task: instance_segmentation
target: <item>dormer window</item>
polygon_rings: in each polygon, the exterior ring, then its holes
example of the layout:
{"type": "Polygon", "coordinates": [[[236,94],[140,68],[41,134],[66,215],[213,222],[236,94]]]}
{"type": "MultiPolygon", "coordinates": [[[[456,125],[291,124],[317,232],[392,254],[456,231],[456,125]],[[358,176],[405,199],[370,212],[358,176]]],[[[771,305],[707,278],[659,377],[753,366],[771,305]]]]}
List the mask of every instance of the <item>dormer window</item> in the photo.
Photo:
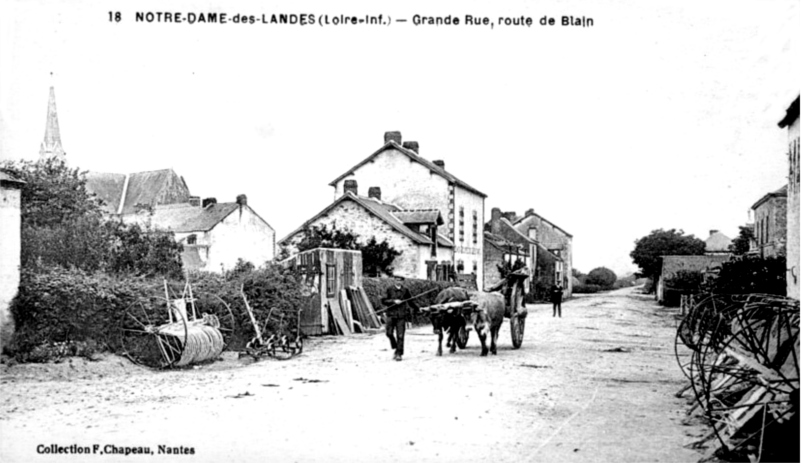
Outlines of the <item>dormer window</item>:
{"type": "Polygon", "coordinates": [[[192,234],[187,237],[187,244],[190,245],[196,245],[197,243],[197,236],[196,234],[192,234]]]}

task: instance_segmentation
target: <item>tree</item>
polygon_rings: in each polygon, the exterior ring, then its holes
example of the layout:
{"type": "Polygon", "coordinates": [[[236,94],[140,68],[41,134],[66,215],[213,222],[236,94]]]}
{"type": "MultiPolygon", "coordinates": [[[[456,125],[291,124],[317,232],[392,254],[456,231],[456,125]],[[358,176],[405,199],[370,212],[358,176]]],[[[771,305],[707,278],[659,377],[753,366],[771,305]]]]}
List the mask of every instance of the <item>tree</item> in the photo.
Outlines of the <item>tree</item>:
{"type": "Polygon", "coordinates": [[[728,249],[734,254],[739,256],[747,254],[750,249],[750,244],[755,238],[753,225],[739,226],[739,235],[733,240],[728,249]]]}
{"type": "Polygon", "coordinates": [[[685,235],[683,230],[672,229],[668,230],[659,229],[653,231],[648,235],[635,241],[635,247],[630,256],[635,264],[641,268],[638,276],[650,277],[654,282],[661,272],[662,256],[671,255],[703,255],[705,250],[705,242],[691,235],[685,235]]]}
{"type": "Polygon", "coordinates": [[[297,247],[299,252],[322,247],[327,248],[357,250],[362,251],[363,273],[367,275],[392,275],[394,270],[392,266],[395,258],[402,254],[385,240],[378,242],[374,236],[364,243],[360,241],[359,235],[347,229],[338,229],[334,223],[330,228],[323,224],[318,226],[306,227],[302,230],[303,236],[297,247]]]}
{"type": "Polygon", "coordinates": [[[586,278],[586,283],[592,285],[597,285],[606,288],[611,288],[617,279],[616,274],[610,269],[603,267],[599,267],[590,271],[586,278]]]}

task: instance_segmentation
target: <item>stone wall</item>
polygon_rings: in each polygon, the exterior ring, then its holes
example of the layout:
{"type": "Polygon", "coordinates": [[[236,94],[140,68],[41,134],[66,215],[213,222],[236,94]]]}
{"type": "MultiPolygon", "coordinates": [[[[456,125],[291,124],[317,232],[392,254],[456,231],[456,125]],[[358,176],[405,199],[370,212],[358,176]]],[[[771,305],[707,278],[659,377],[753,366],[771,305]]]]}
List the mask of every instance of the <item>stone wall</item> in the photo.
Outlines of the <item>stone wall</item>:
{"type": "Polygon", "coordinates": [[[787,198],[780,196],[774,196],[758,206],[754,211],[754,228],[757,247],[760,251],[760,255],[764,257],[769,257],[782,256],[786,254],[787,222],[787,198]]]}
{"type": "Polygon", "coordinates": [[[10,312],[10,303],[16,295],[18,290],[20,279],[21,231],[21,191],[16,185],[0,181],[0,350],[6,346],[14,332],[14,325],[13,318],[10,312]]]}
{"type": "Polygon", "coordinates": [[[799,268],[799,244],[801,240],[799,236],[799,154],[799,122],[797,118],[788,128],[788,154],[790,169],[788,188],[786,223],[787,229],[786,243],[787,253],[787,265],[788,269],[786,278],[787,284],[787,295],[799,300],[799,280],[801,280],[801,268],[799,268]]]}
{"type": "Polygon", "coordinates": [[[573,287],[572,278],[572,238],[565,233],[537,215],[535,214],[527,214],[522,220],[515,224],[515,228],[524,235],[529,236],[529,228],[536,228],[536,239],[542,246],[549,250],[559,250],[559,254],[564,263],[562,284],[563,284],[565,297],[571,297],[573,287]]]}
{"type": "MultiPolygon", "coordinates": [[[[483,237],[484,211],[484,198],[455,184],[454,186],[454,206],[453,210],[454,216],[454,231],[451,239],[454,243],[454,266],[460,261],[464,263],[464,273],[472,273],[474,268],[476,269],[476,279],[479,291],[483,289],[484,276],[483,253],[484,242],[483,237]]],[[[441,212],[447,223],[449,211],[441,212]]]]}

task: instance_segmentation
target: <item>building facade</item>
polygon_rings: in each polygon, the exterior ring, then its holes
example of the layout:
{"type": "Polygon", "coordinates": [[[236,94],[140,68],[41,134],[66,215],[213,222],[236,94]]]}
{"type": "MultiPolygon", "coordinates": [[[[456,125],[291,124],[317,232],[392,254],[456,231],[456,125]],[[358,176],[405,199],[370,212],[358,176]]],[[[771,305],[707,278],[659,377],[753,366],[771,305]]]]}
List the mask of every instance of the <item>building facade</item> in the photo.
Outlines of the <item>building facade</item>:
{"type": "Polygon", "coordinates": [[[786,278],[787,286],[787,295],[799,300],[799,281],[801,270],[799,266],[799,179],[801,175],[799,171],[799,98],[797,97],[787,110],[785,116],[778,124],[780,128],[787,128],[788,140],[788,149],[787,153],[789,170],[788,175],[786,224],[787,230],[786,242],[787,270],[786,278]]]}
{"type": "Polygon", "coordinates": [[[371,197],[363,197],[348,191],[323,210],[278,242],[282,246],[292,255],[298,253],[298,244],[304,239],[306,228],[325,226],[349,231],[359,235],[362,244],[374,236],[378,242],[385,241],[401,254],[393,261],[394,274],[409,278],[428,279],[435,280],[448,273],[441,270],[445,267],[452,267],[453,255],[453,244],[438,231],[444,222],[438,210],[426,209],[403,209],[380,199],[380,190],[373,188],[371,197]]]}
{"type": "Polygon", "coordinates": [[[535,212],[534,209],[528,209],[522,217],[518,217],[511,213],[506,213],[513,221],[514,227],[521,233],[535,240],[546,250],[558,259],[549,259],[546,255],[545,260],[553,260],[556,266],[555,281],[560,282],[564,289],[564,297],[571,297],[573,288],[572,273],[572,245],[573,235],[535,212]]]}
{"type": "Polygon", "coordinates": [[[7,345],[14,331],[14,322],[10,309],[10,305],[18,291],[20,280],[21,244],[21,189],[24,183],[10,174],[0,170],[0,352],[7,345]]]}
{"type": "Polygon", "coordinates": [[[238,195],[236,202],[218,203],[212,198],[205,199],[203,203],[194,202],[157,206],[151,209],[141,209],[137,212],[122,215],[123,222],[139,224],[149,230],[174,232],[176,241],[183,245],[182,259],[184,270],[198,270],[214,272],[220,272],[232,269],[240,259],[247,261],[259,266],[275,258],[275,230],[249,206],[245,195],[238,195]]]}
{"type": "Polygon", "coordinates": [[[484,202],[486,195],[445,170],[445,163],[441,160],[430,161],[420,156],[420,147],[418,142],[402,142],[401,132],[385,132],[383,146],[330,183],[334,188],[334,199],[340,198],[347,190],[358,194],[358,190],[371,187],[380,187],[384,201],[403,209],[434,209],[440,212],[444,222],[438,233],[453,243],[451,260],[457,274],[476,274],[477,286],[481,289],[483,278],[483,244],[484,202]]]}
{"type": "Polygon", "coordinates": [[[753,246],[750,252],[761,257],[786,256],[787,226],[787,186],[761,197],[752,207],[754,223],[754,235],[753,246]]]}

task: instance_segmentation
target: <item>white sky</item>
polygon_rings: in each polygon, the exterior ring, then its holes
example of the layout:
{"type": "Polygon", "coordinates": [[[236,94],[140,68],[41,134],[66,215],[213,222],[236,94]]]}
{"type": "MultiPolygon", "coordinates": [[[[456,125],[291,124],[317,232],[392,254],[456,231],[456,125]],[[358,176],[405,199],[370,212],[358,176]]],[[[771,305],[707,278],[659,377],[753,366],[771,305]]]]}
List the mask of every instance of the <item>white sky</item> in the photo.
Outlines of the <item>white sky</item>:
{"type": "Polygon", "coordinates": [[[699,1],[509,1],[493,6],[488,2],[236,2],[172,2],[169,11],[246,13],[379,14],[411,19],[414,14],[513,16],[582,15],[594,18],[594,28],[421,27],[410,23],[381,27],[150,24],[134,23],[135,11],[164,11],[163,2],[95,2],[5,1],[0,8],[0,158],[36,159],[43,136],[49,85],[55,86],[62,141],[71,165],[90,170],[124,173],[172,167],[185,178],[193,194],[226,202],[245,192],[251,204],[283,237],[334,199],[329,182],[381,146],[385,130],[401,130],[404,140],[417,140],[424,158],[445,160],[447,169],[488,195],[485,215],[494,207],[521,212],[531,207],[574,235],[574,266],[584,272],[602,264],[620,273],[635,269],[628,255],[636,239],[657,228],[681,228],[704,239],[715,228],[734,238],[756,199],[786,183],[786,134],[776,125],[799,92],[799,1],[698,2],[699,1]],[[122,11],[122,23],[109,23],[108,10],[122,11]]]}

